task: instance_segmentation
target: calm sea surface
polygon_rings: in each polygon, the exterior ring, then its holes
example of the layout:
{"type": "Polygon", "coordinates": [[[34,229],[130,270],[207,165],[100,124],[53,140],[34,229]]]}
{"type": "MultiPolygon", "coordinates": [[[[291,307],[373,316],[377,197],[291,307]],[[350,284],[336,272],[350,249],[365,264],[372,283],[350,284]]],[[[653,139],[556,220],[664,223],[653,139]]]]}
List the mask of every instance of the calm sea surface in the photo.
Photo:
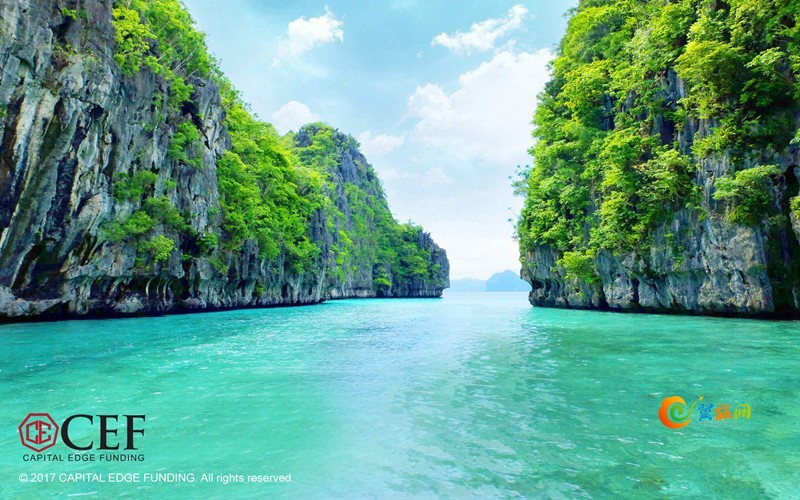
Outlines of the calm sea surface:
{"type": "MultiPolygon", "coordinates": [[[[0,498],[34,498],[54,495],[221,497],[361,498],[568,497],[795,497],[800,495],[800,323],[583,312],[530,308],[524,293],[449,293],[442,299],[332,301],[318,306],[112,320],[78,321],[0,326],[0,498]],[[27,462],[16,428],[28,412],[49,412],[59,423],[72,414],[146,414],[145,435],[135,439],[144,462],[78,463],[65,461],[71,450],[60,442],[45,453],[61,454],[65,462],[27,462]],[[750,404],[751,419],[699,420],[699,411],[684,429],[668,430],[657,417],[662,398],[675,395],[718,405],[750,404]],[[194,473],[195,483],[140,482],[136,483],[63,482],[61,473],[194,473]],[[202,475],[291,475],[291,484],[199,482],[202,475]],[[35,478],[37,473],[55,474],[53,483],[20,482],[21,473],[35,478]]],[[[98,440],[97,420],[94,426],[76,425],[71,434],[77,443],[98,440]]]]}

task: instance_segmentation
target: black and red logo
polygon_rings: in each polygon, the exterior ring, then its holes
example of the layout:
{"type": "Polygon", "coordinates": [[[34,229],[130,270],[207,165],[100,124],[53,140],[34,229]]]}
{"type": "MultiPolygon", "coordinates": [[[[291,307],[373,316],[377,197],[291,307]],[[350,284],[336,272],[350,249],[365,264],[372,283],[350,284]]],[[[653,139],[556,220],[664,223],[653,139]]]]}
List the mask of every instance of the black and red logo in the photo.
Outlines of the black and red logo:
{"type": "Polygon", "coordinates": [[[27,415],[18,428],[22,445],[36,452],[41,452],[54,446],[57,442],[59,427],[52,417],[47,413],[31,413],[27,415]]]}
{"type": "Polygon", "coordinates": [[[134,441],[136,435],[143,437],[145,430],[137,427],[137,421],[144,423],[146,415],[125,415],[103,414],[97,415],[77,414],[67,417],[59,426],[49,413],[29,413],[18,427],[19,434],[22,445],[38,453],[55,446],[60,435],[62,442],[69,448],[80,451],[95,449],[102,450],[120,450],[123,443],[125,450],[137,450],[134,441]],[[82,421],[84,425],[93,426],[96,421],[99,425],[95,439],[87,442],[85,436],[83,441],[76,443],[70,435],[70,427],[76,420],[82,421]],[[116,427],[121,418],[125,421],[126,427],[124,434],[116,427]]]}

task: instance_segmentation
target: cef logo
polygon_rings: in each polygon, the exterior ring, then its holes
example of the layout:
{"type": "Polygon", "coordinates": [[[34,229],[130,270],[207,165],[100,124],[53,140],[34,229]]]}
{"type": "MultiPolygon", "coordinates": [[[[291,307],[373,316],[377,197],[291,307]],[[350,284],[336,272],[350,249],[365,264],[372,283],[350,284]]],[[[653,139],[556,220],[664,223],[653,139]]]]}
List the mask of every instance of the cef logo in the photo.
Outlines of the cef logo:
{"type": "MultiPolygon", "coordinates": [[[[121,415],[108,414],[99,415],[77,414],[67,417],[60,426],[55,421],[48,413],[29,413],[18,427],[21,442],[24,446],[36,452],[41,452],[56,445],[59,434],[63,443],[71,449],[82,451],[95,449],[95,442],[99,443],[98,450],[120,450],[122,438],[116,425],[121,415]],[[78,419],[83,420],[91,426],[97,420],[99,424],[98,439],[76,443],[70,435],[70,426],[78,419]]],[[[137,450],[134,443],[135,435],[144,436],[145,429],[136,427],[136,420],[145,421],[146,415],[127,415],[122,415],[125,420],[127,428],[124,436],[125,450],[137,450]]]]}
{"type": "Polygon", "coordinates": [[[19,426],[18,429],[22,445],[36,452],[41,452],[52,447],[56,444],[59,430],[59,426],[48,413],[29,413],[19,426]]]}

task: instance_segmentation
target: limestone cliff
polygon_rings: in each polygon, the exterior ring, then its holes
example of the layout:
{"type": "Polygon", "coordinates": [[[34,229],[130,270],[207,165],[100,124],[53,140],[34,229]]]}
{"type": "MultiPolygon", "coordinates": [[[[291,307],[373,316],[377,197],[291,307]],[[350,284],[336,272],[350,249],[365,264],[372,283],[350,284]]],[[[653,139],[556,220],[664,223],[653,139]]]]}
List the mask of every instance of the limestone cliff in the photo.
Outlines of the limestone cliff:
{"type": "Polygon", "coordinates": [[[416,254],[426,256],[426,264],[401,280],[394,277],[407,271],[401,259],[377,261],[377,252],[366,252],[359,261],[340,256],[337,241],[344,237],[356,248],[379,244],[351,232],[354,216],[348,196],[363,195],[389,212],[376,174],[355,147],[338,148],[323,172],[329,203],[315,211],[307,222],[307,235],[319,250],[314,266],[300,271],[289,265],[283,251],[269,258],[250,239],[237,248],[205,245],[208,235],[224,240],[217,162],[231,146],[218,86],[212,79],[186,75],[192,97],[173,110],[158,104],[171,90],[163,77],[146,68],[131,75],[123,73],[114,58],[115,42],[111,0],[49,2],[42,0],[0,0],[0,318],[119,314],[312,303],[331,298],[383,296],[439,296],[448,283],[447,255],[419,228],[411,228],[416,254]],[[108,238],[109,225],[158,206],[161,216],[152,226],[130,238],[108,238]],[[181,162],[172,151],[181,123],[190,123],[199,130],[200,140],[185,146],[181,162]],[[129,197],[114,194],[144,170],[154,181],[140,186],[146,195],[129,197]],[[157,242],[174,242],[158,255],[157,242]],[[335,221],[328,207],[338,207],[335,221]]]}
{"type": "Polygon", "coordinates": [[[763,10],[745,2],[638,4],[614,0],[602,2],[581,1],[572,18],[553,66],[553,78],[541,96],[535,122],[534,164],[518,187],[526,194],[526,205],[519,223],[522,276],[532,284],[530,303],[540,306],[673,313],[799,317],[800,313],[800,226],[798,222],[800,166],[800,115],[797,59],[800,9],[781,1],[763,10]]]}
{"type": "MultiPolygon", "coordinates": [[[[770,215],[784,215],[783,223],[776,225],[759,224],[754,227],[731,223],[726,216],[729,205],[713,198],[715,180],[733,171],[729,155],[700,159],[693,181],[700,195],[699,204],[691,209],[682,208],[654,230],[646,252],[628,252],[598,251],[594,259],[595,277],[589,281],[567,277],[567,271],[557,264],[563,254],[550,245],[540,245],[525,253],[522,274],[533,286],[530,296],[531,304],[541,306],[651,312],[682,312],[686,313],[797,316],[800,303],[800,229],[790,208],[790,199],[798,194],[800,152],[793,145],[783,154],[773,158],[783,173],[772,188],[770,215]]],[[[676,138],[680,148],[690,154],[692,144],[714,125],[707,120],[689,119],[676,138]]],[[[685,87],[680,79],[672,71],[661,92],[675,104],[685,96],[685,87]]]]}

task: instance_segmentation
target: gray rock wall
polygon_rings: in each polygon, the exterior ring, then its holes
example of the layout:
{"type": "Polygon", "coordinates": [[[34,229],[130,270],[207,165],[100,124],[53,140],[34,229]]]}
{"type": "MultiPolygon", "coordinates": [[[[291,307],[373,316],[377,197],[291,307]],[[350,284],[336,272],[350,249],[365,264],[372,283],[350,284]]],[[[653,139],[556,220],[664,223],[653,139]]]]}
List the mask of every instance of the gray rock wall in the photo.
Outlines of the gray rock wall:
{"type": "MultiPolygon", "coordinates": [[[[76,20],[63,16],[57,3],[40,0],[0,0],[0,320],[25,317],[61,317],[69,315],[151,313],[167,311],[315,303],[330,298],[374,296],[371,267],[343,273],[341,281],[333,271],[329,249],[336,236],[328,234],[325,212],[318,212],[309,223],[309,233],[323,250],[315,270],[304,275],[291,275],[281,256],[269,261],[259,258],[256,244],[246,244],[238,252],[197,255],[196,242],[182,233],[160,225],[156,231],[175,240],[177,249],[166,262],[141,265],[135,243],[110,243],[103,238],[103,224],[128,217],[142,206],[140,201],[116,200],[112,195],[112,183],[123,175],[146,169],[157,173],[153,196],[167,196],[172,204],[187,215],[194,234],[223,232],[215,160],[230,146],[218,89],[212,81],[193,80],[194,94],[190,103],[164,117],[153,101],[167,90],[165,82],[147,69],[129,77],[122,75],[113,59],[114,33],[111,23],[112,0],[88,0],[81,2],[87,18],[76,20]],[[201,169],[170,160],[166,153],[177,124],[190,118],[202,133],[202,145],[193,147],[191,154],[202,158],[201,169]]],[[[394,296],[439,296],[447,281],[447,255],[425,235],[431,258],[443,263],[443,275],[404,290],[395,290],[394,296]]],[[[339,161],[339,183],[361,181],[349,151],[339,161]]],[[[346,198],[335,201],[346,206],[346,198]]]]}
{"type": "MultiPolygon", "coordinates": [[[[696,159],[698,166],[694,182],[701,188],[700,210],[680,209],[671,220],[655,230],[645,253],[616,254],[600,250],[593,261],[598,275],[593,282],[566,278],[564,270],[555,264],[563,254],[548,245],[543,245],[523,254],[521,276],[532,284],[529,301],[534,305],[552,307],[674,313],[800,317],[800,223],[789,207],[789,199],[798,194],[800,154],[794,145],[781,155],[766,150],[762,155],[764,164],[779,164],[784,173],[773,190],[774,212],[763,215],[764,223],[753,227],[730,223],[727,218],[728,205],[713,199],[715,180],[737,169],[729,156],[696,159]],[[768,219],[781,214],[786,222],[775,225],[768,219]]],[[[703,120],[687,120],[681,131],[671,135],[675,128],[656,116],[656,133],[663,132],[665,143],[677,140],[682,153],[691,155],[691,146],[695,139],[705,135],[717,124],[703,120]]],[[[670,70],[664,83],[663,96],[667,101],[676,102],[685,95],[683,82],[670,70]]]]}

